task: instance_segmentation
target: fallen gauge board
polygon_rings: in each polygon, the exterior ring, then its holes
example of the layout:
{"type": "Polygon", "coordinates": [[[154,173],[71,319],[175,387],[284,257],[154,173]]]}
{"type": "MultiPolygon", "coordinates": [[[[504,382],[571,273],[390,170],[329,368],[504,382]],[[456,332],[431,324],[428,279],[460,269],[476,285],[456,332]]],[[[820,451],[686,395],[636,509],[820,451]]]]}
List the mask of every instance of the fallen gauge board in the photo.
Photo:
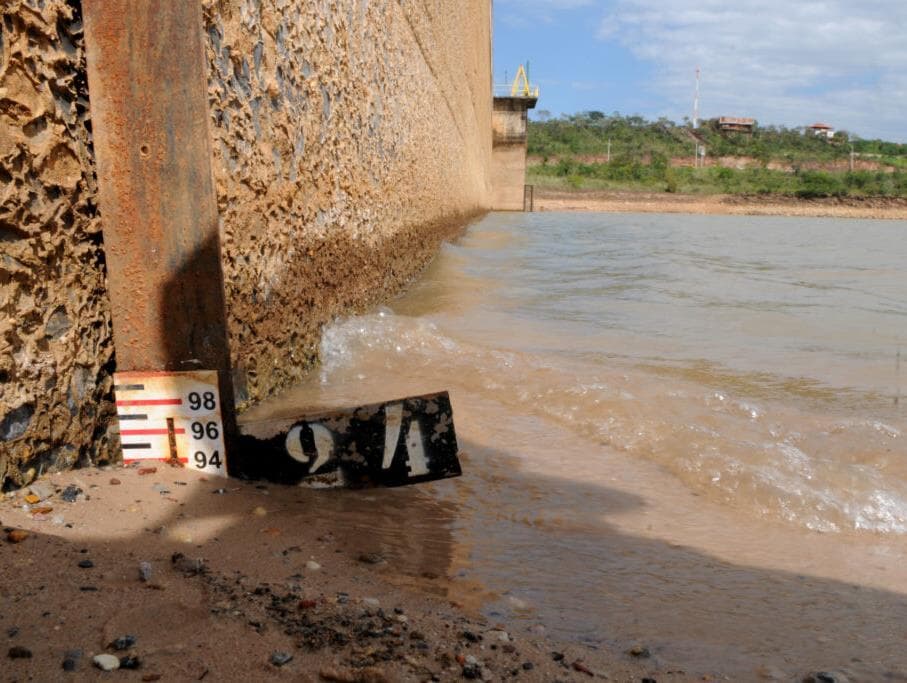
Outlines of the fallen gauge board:
{"type": "Polygon", "coordinates": [[[399,486],[459,476],[461,472],[450,398],[447,391],[359,407],[291,418],[246,423],[242,425],[238,446],[228,456],[229,475],[243,478],[268,480],[279,483],[331,487],[399,486]]]}

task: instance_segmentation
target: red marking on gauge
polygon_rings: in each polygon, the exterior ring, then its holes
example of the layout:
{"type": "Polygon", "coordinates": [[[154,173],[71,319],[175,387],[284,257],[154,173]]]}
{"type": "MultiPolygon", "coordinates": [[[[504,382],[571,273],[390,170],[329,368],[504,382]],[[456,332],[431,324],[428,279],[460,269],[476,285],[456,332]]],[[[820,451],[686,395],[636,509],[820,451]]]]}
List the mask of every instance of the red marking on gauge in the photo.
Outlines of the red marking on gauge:
{"type": "Polygon", "coordinates": [[[181,398],[166,398],[162,399],[148,399],[126,400],[117,400],[115,405],[124,407],[129,406],[149,406],[182,405],[183,401],[181,398]]]}

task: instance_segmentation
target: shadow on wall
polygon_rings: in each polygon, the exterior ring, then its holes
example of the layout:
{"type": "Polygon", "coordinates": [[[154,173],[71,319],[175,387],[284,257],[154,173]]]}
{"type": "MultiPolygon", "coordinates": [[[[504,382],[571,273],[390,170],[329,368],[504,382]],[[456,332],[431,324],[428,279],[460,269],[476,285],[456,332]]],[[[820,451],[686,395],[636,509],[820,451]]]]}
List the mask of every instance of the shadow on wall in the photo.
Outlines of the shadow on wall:
{"type": "MultiPolygon", "coordinates": [[[[218,370],[221,406],[234,406],[234,378],[231,369],[226,307],[219,240],[215,234],[193,250],[181,245],[178,249],[166,249],[167,253],[190,253],[189,257],[172,274],[160,291],[160,301],[157,308],[162,318],[163,369],[173,371],[200,370],[218,370]]],[[[222,413],[225,438],[229,444],[235,439],[237,432],[234,413],[225,409],[222,413]]]]}

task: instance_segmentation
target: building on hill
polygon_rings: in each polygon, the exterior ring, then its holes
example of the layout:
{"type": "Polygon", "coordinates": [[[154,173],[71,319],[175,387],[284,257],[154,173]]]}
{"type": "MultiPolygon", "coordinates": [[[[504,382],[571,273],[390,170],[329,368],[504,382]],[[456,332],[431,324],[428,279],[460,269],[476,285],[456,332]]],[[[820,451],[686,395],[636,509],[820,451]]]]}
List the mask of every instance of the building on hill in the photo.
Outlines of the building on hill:
{"type": "Polygon", "coordinates": [[[753,133],[755,125],[755,119],[744,117],[735,117],[721,116],[718,121],[718,129],[722,132],[733,132],[749,134],[753,133]]]}
{"type": "Polygon", "coordinates": [[[807,127],[807,130],[817,137],[823,137],[827,139],[832,139],[835,134],[834,128],[828,124],[817,122],[807,127]]]}

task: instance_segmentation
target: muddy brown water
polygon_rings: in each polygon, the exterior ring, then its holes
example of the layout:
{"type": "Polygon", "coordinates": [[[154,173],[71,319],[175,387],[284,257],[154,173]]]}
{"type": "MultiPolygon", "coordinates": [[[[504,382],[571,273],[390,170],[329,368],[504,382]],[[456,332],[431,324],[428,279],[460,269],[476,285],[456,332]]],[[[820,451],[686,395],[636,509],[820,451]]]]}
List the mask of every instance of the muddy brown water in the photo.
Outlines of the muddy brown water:
{"type": "Polygon", "coordinates": [[[450,577],[453,594],[512,626],[619,651],[644,643],[659,662],[693,672],[720,672],[743,680],[765,676],[786,679],[814,669],[843,671],[858,681],[907,676],[907,441],[902,382],[907,381],[907,290],[903,268],[907,255],[904,222],[760,217],[609,214],[491,214],[443,251],[421,279],[388,309],[335,323],[324,336],[322,368],[288,395],[245,414],[248,421],[279,411],[355,404],[441,389],[451,390],[465,473],[461,479],[420,487],[410,510],[392,507],[397,524],[375,524],[375,514],[390,515],[379,491],[325,506],[341,530],[360,535],[399,564],[402,576],[417,576],[426,567],[450,577]]]}

